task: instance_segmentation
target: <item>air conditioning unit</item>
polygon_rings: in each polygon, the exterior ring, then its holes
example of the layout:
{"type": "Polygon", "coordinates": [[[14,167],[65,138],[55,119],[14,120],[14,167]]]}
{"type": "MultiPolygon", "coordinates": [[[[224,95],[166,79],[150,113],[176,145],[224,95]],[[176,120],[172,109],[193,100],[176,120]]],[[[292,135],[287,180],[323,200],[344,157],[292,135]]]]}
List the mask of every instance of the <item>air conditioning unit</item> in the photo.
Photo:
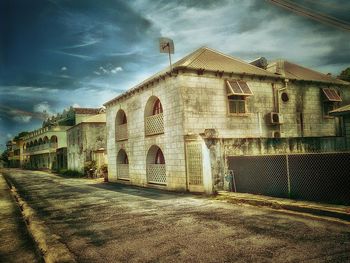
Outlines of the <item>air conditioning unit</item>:
{"type": "Polygon", "coordinates": [[[285,137],[285,133],[284,132],[276,131],[272,131],[271,133],[271,137],[274,138],[281,138],[285,137]]]}
{"type": "Polygon", "coordinates": [[[283,122],[283,117],[281,113],[273,112],[272,111],[269,115],[269,119],[271,124],[282,124],[283,122]]]}

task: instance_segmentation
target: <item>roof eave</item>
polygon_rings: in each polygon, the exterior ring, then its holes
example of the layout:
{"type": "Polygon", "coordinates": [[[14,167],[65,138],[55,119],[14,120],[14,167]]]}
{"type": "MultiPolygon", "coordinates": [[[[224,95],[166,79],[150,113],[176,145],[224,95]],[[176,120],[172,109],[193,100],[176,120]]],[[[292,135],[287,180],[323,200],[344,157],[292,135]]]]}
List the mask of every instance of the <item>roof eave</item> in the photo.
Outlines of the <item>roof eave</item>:
{"type": "MultiPolygon", "coordinates": [[[[103,104],[103,106],[107,107],[114,102],[128,95],[133,92],[137,91],[143,87],[153,82],[157,79],[164,78],[164,76],[176,76],[180,73],[175,71],[184,70],[193,70],[197,71],[202,69],[199,69],[186,66],[175,66],[172,70],[172,72],[176,72],[176,74],[172,74],[171,72],[167,71],[165,73],[161,74],[149,79],[149,80],[130,89],[103,104]]],[[[272,74],[267,75],[250,73],[242,72],[238,72],[220,71],[220,72],[228,74],[242,75],[247,76],[262,78],[282,79],[286,79],[282,76],[272,74]]],[[[202,68],[203,72],[217,73],[219,71],[203,69],[202,68]]]]}

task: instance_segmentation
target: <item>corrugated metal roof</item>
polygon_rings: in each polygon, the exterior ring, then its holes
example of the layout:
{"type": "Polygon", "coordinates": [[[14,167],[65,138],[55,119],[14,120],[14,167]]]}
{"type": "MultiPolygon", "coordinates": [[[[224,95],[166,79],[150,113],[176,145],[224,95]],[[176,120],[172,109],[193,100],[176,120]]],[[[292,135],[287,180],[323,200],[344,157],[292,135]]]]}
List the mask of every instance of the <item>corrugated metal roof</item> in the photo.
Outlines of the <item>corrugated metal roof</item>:
{"type": "Polygon", "coordinates": [[[345,106],[344,106],[329,112],[330,115],[345,115],[350,114],[350,104],[345,106]]]}
{"type": "MultiPolygon", "coordinates": [[[[190,54],[181,59],[172,65],[173,70],[182,69],[189,69],[211,71],[217,72],[216,71],[229,73],[250,75],[254,75],[277,78],[281,77],[265,70],[252,65],[246,62],[206,47],[202,47],[190,54]]],[[[115,101],[129,93],[134,91],[142,87],[147,83],[164,75],[170,72],[170,67],[168,67],[153,75],[147,79],[131,89],[125,92],[104,104],[105,106],[115,101]]]]}
{"type": "Polygon", "coordinates": [[[223,71],[229,73],[243,74],[254,75],[267,76],[276,77],[276,75],[258,67],[252,65],[244,61],[222,53],[218,51],[206,47],[202,47],[174,64],[173,67],[184,67],[192,69],[202,69],[210,71],[223,71]]]}
{"type": "Polygon", "coordinates": [[[280,75],[286,78],[291,79],[309,81],[323,82],[328,83],[344,85],[350,85],[350,83],[334,78],[330,76],[299,65],[293,63],[285,60],[278,60],[272,62],[268,64],[267,69],[269,71],[280,75]]]}

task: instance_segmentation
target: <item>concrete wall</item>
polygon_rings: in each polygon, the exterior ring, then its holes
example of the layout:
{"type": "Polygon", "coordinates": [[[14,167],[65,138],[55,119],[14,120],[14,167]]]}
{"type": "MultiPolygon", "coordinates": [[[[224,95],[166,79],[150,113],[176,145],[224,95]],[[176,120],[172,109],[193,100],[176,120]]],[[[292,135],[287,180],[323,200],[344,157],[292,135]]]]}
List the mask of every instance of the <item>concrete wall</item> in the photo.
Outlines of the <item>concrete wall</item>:
{"type": "Polygon", "coordinates": [[[92,161],[93,152],[101,148],[106,148],[106,123],[80,123],[67,131],[67,138],[68,145],[67,149],[68,163],[68,169],[80,171],[82,172],[86,161],[92,161]]]}
{"type": "Polygon", "coordinates": [[[165,158],[166,166],[167,185],[164,188],[176,190],[186,190],[186,181],[183,130],[183,119],[182,100],[178,91],[179,83],[179,76],[158,81],[147,89],[119,101],[113,105],[108,106],[106,110],[107,120],[107,142],[109,173],[109,181],[117,181],[117,166],[116,161],[117,155],[120,149],[124,149],[128,155],[129,165],[130,183],[137,185],[144,186],[148,185],[146,175],[146,158],[148,151],[152,145],[156,145],[161,148],[165,158]],[[164,133],[150,136],[145,136],[145,128],[144,124],[145,116],[145,110],[147,102],[151,96],[155,96],[159,98],[163,106],[164,128],[164,133]],[[128,134],[128,140],[115,142],[115,119],[119,109],[124,110],[127,116],[128,134]]]}
{"type": "MultiPolygon", "coordinates": [[[[299,137],[303,136],[310,137],[336,136],[339,129],[338,119],[333,117],[324,117],[322,106],[322,88],[329,87],[333,85],[307,84],[299,82],[288,83],[287,87],[284,91],[288,93],[289,101],[284,103],[281,99],[282,88],[286,87],[282,81],[275,82],[247,77],[243,78],[247,83],[251,89],[254,95],[247,98],[247,114],[229,114],[225,78],[220,78],[208,75],[197,76],[197,74],[185,74],[178,77],[184,104],[184,130],[185,134],[193,133],[197,134],[204,133],[206,129],[216,129],[220,138],[271,138],[273,131],[280,131],[283,137],[299,137]],[[284,123],[280,125],[271,124],[269,120],[269,112],[279,112],[282,114],[284,123]],[[303,124],[301,125],[300,114],[301,111],[303,124]],[[300,130],[303,125],[303,132],[300,130]]],[[[349,87],[333,87],[339,89],[343,98],[343,105],[350,103],[350,91],[349,87]]],[[[232,79],[236,79],[233,75],[232,79]]]]}

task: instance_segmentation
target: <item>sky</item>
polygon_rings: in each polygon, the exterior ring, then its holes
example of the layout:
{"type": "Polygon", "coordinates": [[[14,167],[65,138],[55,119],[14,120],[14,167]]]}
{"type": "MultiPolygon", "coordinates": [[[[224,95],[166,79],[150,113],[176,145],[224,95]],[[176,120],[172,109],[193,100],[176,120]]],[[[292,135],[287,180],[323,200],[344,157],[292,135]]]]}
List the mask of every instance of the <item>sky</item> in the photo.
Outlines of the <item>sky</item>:
{"type": "MultiPolygon", "coordinates": [[[[97,107],[167,66],[169,62],[166,54],[159,53],[158,42],[159,37],[169,37],[175,41],[175,53],[172,58],[174,62],[204,45],[247,61],[263,56],[270,60],[281,58],[309,67],[321,72],[337,75],[344,69],[350,66],[350,32],[304,17],[284,9],[265,0],[179,0],[175,1],[161,0],[30,0],[0,0],[0,150],[4,149],[6,141],[22,131],[30,131],[41,127],[43,110],[49,115],[61,112],[72,105],[76,107],[97,107]]],[[[350,0],[298,0],[294,2],[306,8],[350,23],[350,0]]]]}

